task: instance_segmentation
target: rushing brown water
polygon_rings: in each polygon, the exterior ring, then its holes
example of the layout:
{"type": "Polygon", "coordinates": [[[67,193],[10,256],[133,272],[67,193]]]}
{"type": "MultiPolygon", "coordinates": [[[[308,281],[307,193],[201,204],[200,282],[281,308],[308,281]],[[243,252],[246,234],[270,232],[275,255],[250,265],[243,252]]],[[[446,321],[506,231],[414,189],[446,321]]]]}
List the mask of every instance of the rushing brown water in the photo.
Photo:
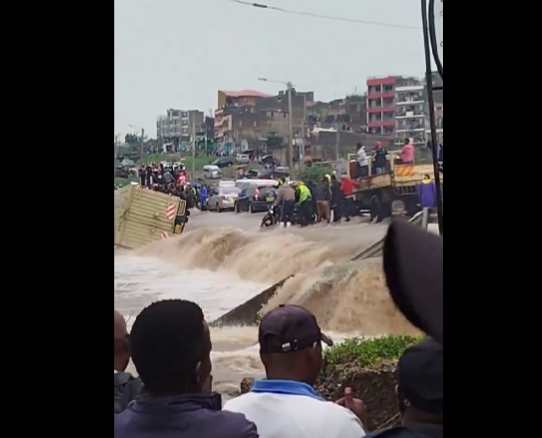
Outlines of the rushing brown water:
{"type": "MultiPolygon", "coordinates": [[[[115,257],[115,305],[117,310],[133,319],[142,308],[154,301],[165,298],[182,298],[192,300],[201,305],[210,321],[255,295],[270,285],[292,274],[297,275],[288,281],[263,311],[282,303],[295,303],[305,306],[315,313],[323,329],[328,331],[337,341],[355,335],[408,334],[416,332],[395,309],[387,294],[381,269],[381,261],[376,259],[362,262],[348,262],[351,257],[384,235],[386,227],[364,223],[333,226],[315,226],[304,229],[293,228],[261,232],[257,231],[261,215],[247,215],[202,213],[194,215],[184,235],[160,241],[132,252],[116,252],[115,257]]],[[[229,327],[212,330],[215,384],[223,393],[237,387],[242,377],[261,375],[262,369],[258,356],[256,328],[229,327]]]]}

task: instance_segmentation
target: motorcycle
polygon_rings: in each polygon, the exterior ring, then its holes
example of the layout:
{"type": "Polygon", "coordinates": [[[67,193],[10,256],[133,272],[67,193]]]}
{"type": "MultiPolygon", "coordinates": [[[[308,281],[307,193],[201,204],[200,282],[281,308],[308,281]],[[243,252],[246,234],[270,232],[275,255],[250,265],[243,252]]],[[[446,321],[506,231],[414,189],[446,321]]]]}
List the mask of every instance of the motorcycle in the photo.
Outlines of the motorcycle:
{"type": "Polygon", "coordinates": [[[265,228],[270,227],[275,225],[279,222],[280,218],[280,212],[278,207],[276,206],[272,206],[269,210],[267,214],[262,218],[261,227],[261,228],[265,228]]]}

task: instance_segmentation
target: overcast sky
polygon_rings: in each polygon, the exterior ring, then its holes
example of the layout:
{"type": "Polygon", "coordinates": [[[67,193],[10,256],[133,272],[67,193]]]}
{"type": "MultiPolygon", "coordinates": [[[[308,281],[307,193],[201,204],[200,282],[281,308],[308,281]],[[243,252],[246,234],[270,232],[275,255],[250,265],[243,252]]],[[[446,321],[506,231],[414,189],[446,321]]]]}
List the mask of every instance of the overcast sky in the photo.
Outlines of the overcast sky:
{"type": "Polygon", "coordinates": [[[411,75],[422,76],[424,72],[423,41],[419,0],[259,0],[260,3],[297,11],[419,27],[415,30],[320,19],[249,7],[223,0],[115,0],[115,134],[135,131],[129,125],[144,129],[153,138],[156,134],[156,118],[169,108],[209,110],[216,108],[217,90],[254,89],[275,94],[282,86],[277,84],[258,82],[257,77],[290,81],[301,91],[314,90],[316,100],[329,100],[365,90],[367,77],[386,75],[411,75]]]}

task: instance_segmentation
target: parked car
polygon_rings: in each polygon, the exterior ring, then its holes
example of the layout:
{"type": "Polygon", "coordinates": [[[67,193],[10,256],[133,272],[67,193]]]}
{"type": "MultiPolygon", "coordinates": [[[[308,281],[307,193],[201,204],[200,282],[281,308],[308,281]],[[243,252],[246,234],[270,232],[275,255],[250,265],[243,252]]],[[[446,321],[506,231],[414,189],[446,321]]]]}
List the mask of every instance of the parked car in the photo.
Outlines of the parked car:
{"type": "Polygon", "coordinates": [[[270,185],[251,185],[244,188],[239,194],[235,206],[236,213],[239,213],[243,211],[252,213],[268,211],[275,201],[277,194],[277,187],[270,185]]]}
{"type": "Polygon", "coordinates": [[[249,164],[250,162],[250,158],[248,154],[239,154],[236,156],[236,160],[238,164],[249,164]]]}
{"type": "Polygon", "coordinates": [[[230,157],[220,157],[211,163],[211,164],[220,167],[218,168],[230,167],[234,165],[235,163],[234,159],[230,157]]]}
{"type": "Polygon", "coordinates": [[[230,209],[234,209],[238,196],[240,189],[235,187],[216,187],[212,189],[211,195],[208,201],[208,207],[209,211],[214,211],[219,212],[230,209]]]}
{"type": "Polygon", "coordinates": [[[126,167],[130,167],[135,166],[135,162],[133,160],[129,159],[123,159],[121,163],[121,166],[126,167]]]}
{"type": "Polygon", "coordinates": [[[221,174],[220,169],[218,166],[214,165],[207,165],[203,166],[204,178],[209,179],[216,179],[220,178],[221,174]]]}

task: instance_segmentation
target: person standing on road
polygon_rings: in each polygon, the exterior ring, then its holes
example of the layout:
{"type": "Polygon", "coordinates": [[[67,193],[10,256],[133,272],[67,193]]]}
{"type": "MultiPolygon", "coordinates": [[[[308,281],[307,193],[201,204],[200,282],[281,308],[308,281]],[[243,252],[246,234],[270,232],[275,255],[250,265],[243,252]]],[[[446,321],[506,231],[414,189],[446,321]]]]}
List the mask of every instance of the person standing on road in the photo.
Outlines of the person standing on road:
{"type": "Polygon", "coordinates": [[[302,182],[297,182],[297,190],[298,194],[297,198],[298,208],[298,215],[299,221],[301,226],[306,226],[310,221],[311,210],[312,198],[312,194],[306,185],[302,182]]]}
{"type": "Polygon", "coordinates": [[[328,223],[330,222],[330,207],[331,193],[329,181],[328,176],[324,176],[318,185],[314,188],[314,193],[317,203],[317,210],[318,222],[325,221],[328,223]]]}
{"type": "Polygon", "coordinates": [[[337,179],[335,174],[332,174],[330,178],[331,202],[331,209],[333,213],[333,223],[339,223],[343,215],[343,198],[340,185],[337,179]]]}
{"type": "Polygon", "coordinates": [[[346,175],[343,175],[341,179],[341,189],[344,199],[344,204],[343,213],[347,223],[348,221],[349,223],[352,212],[352,196],[354,188],[356,183],[346,175]]]}
{"type": "Polygon", "coordinates": [[[284,178],[281,178],[280,184],[274,206],[279,207],[281,212],[280,219],[280,226],[290,227],[293,221],[294,212],[295,208],[295,191],[290,185],[286,183],[284,178]]]}

